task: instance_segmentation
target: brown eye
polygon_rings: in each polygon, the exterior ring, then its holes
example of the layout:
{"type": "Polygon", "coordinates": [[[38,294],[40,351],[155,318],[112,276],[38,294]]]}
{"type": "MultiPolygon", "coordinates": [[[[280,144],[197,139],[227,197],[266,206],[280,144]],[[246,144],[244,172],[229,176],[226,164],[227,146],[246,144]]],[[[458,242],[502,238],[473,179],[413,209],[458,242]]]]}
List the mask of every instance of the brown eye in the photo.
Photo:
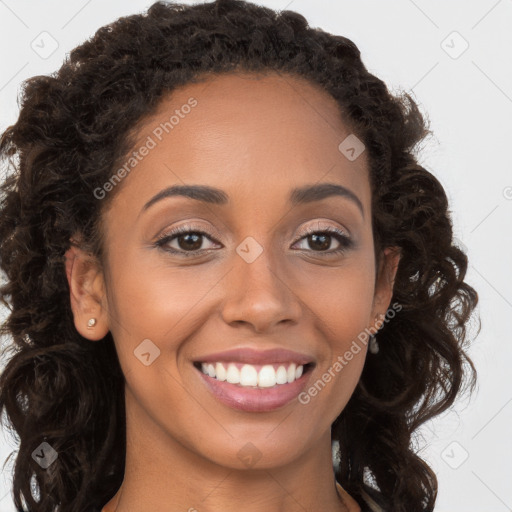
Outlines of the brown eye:
{"type": "Polygon", "coordinates": [[[180,227],[170,231],[161,236],[156,242],[155,245],[171,253],[185,256],[195,256],[199,253],[209,249],[202,248],[205,238],[215,241],[212,235],[206,232],[185,226],[180,226],[180,227]],[[172,246],[169,244],[176,242],[177,245],[172,246]]]}
{"type": "Polygon", "coordinates": [[[321,251],[329,249],[332,241],[333,236],[326,234],[313,234],[308,236],[307,238],[310,242],[310,247],[315,250],[319,250],[321,251]]]}
{"type": "Polygon", "coordinates": [[[190,233],[178,235],[179,236],[175,237],[178,242],[179,247],[184,250],[200,250],[202,243],[202,234],[195,232],[190,232],[190,233]]]}
{"type": "Polygon", "coordinates": [[[337,254],[342,252],[349,248],[353,245],[353,241],[342,231],[336,228],[328,228],[330,229],[318,230],[311,230],[307,231],[306,235],[299,239],[299,241],[306,240],[310,249],[315,252],[331,254],[337,254]],[[338,242],[338,246],[333,250],[328,251],[330,248],[334,238],[338,242]]]}

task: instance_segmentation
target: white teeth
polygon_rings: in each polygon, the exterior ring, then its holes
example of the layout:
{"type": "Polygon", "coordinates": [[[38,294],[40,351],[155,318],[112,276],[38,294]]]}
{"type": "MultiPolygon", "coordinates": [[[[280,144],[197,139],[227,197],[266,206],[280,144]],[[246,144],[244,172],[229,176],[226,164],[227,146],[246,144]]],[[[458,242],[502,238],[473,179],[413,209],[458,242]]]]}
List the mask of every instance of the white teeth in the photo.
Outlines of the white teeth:
{"type": "Polygon", "coordinates": [[[221,381],[226,381],[232,384],[238,384],[244,387],[254,387],[267,388],[282,384],[291,383],[302,376],[303,372],[303,365],[298,366],[294,363],[285,365],[281,365],[275,370],[273,365],[263,365],[259,371],[252,365],[248,364],[244,364],[240,371],[234,363],[227,364],[227,371],[225,364],[218,362],[216,363],[202,363],[201,368],[202,372],[207,375],[221,381]]]}
{"type": "Polygon", "coordinates": [[[258,387],[271,387],[276,385],[276,376],[275,371],[272,365],[264,365],[260,370],[258,377],[258,387]]]}
{"type": "Polygon", "coordinates": [[[256,370],[253,366],[245,364],[242,368],[240,372],[240,381],[239,383],[243,386],[256,386],[258,383],[258,374],[256,370]]]}
{"type": "MultiPolygon", "coordinates": [[[[235,365],[231,364],[228,367],[227,373],[226,375],[226,379],[228,383],[236,384],[240,383],[240,373],[238,369],[235,365]]],[[[212,376],[215,377],[215,375],[212,376]]]]}
{"type": "Polygon", "coordinates": [[[279,384],[284,384],[288,382],[287,379],[287,369],[283,366],[279,366],[279,367],[276,373],[276,383],[279,384]]]}
{"type": "Polygon", "coordinates": [[[287,380],[289,384],[295,380],[296,366],[293,362],[288,368],[287,373],[287,380]]]}
{"type": "Polygon", "coordinates": [[[215,373],[214,377],[221,381],[225,381],[227,376],[226,371],[224,367],[221,363],[216,363],[215,369],[215,373]]]}

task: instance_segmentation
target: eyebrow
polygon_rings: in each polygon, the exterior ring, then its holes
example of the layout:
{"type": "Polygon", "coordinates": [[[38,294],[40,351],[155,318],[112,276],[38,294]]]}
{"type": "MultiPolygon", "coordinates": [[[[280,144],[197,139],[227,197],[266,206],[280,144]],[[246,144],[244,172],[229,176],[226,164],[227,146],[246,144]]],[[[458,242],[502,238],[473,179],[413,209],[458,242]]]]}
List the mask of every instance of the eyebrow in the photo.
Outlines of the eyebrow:
{"type": "MultiPolygon", "coordinates": [[[[175,196],[181,196],[216,205],[225,205],[229,203],[229,197],[223,190],[209,186],[203,185],[174,185],[160,191],[147,202],[143,207],[141,213],[163,199],[175,196]]],[[[342,197],[350,200],[357,206],[364,219],[364,211],[363,206],[359,198],[350,190],[340,185],[332,183],[321,183],[323,184],[308,185],[292,189],[289,198],[290,203],[294,206],[322,200],[334,196],[342,197]]]]}

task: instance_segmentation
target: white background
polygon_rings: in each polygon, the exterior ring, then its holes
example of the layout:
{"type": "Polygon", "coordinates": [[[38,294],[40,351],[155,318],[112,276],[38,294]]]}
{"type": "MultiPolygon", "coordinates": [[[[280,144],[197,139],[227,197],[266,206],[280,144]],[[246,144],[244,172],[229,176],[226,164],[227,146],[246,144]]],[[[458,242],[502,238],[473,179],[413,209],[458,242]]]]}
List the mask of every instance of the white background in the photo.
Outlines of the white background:
{"type": "MultiPolygon", "coordinates": [[[[331,0],[266,0],[259,3],[278,10],[290,9],[302,13],[311,25],[349,38],[357,44],[368,69],[386,82],[393,91],[398,87],[413,93],[423,112],[428,114],[434,134],[421,152],[420,163],[439,178],[449,195],[455,234],[467,251],[471,262],[467,280],[479,293],[482,330],[469,352],[479,372],[479,386],[472,399],[460,398],[457,408],[422,427],[417,438],[417,447],[436,472],[440,486],[436,512],[504,512],[512,509],[512,398],[512,339],[508,322],[512,315],[512,155],[512,0],[452,1],[400,0],[396,1],[362,0],[339,1],[331,0]]],[[[0,0],[0,131],[17,119],[17,96],[22,80],[34,75],[51,73],[59,68],[66,53],[92,35],[101,26],[121,16],[144,11],[152,2],[148,0],[72,0],[66,1],[0,0]],[[51,40],[44,30],[59,44],[52,55],[39,55],[32,47],[38,45],[41,52],[51,50],[51,40]]],[[[9,490],[11,464],[7,464],[0,481],[0,512],[14,512],[9,490]]],[[[0,468],[9,453],[16,448],[14,441],[5,434],[0,437],[0,468]]]]}

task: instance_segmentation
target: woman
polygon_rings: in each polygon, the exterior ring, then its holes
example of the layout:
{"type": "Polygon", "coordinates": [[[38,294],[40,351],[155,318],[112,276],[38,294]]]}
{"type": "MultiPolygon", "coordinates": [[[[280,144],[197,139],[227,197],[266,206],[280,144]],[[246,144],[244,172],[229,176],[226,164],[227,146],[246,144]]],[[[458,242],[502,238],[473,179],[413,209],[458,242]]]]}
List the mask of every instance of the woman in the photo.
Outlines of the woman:
{"type": "Polygon", "coordinates": [[[464,349],[465,327],[477,303],[477,292],[464,281],[468,258],[454,245],[446,195],[437,179],[418,164],[413,149],[428,133],[424,119],[409,95],[392,96],[383,82],[368,72],[353,41],[310,28],[302,16],[289,10],[281,13],[240,0],[222,0],[191,6],[156,2],[145,15],[128,16],[100,29],[92,39],[77,47],[54,77],[33,77],[26,84],[18,121],[2,134],[0,154],[12,170],[3,186],[0,227],[0,258],[7,280],[0,293],[12,310],[2,329],[13,338],[13,352],[0,379],[0,403],[21,440],[13,481],[14,504],[31,511],[162,511],[195,510],[300,511],[433,511],[437,492],[436,474],[409,446],[415,429],[453,404],[467,376],[474,386],[476,372],[464,349]],[[34,474],[38,495],[30,492],[34,474]]]}

